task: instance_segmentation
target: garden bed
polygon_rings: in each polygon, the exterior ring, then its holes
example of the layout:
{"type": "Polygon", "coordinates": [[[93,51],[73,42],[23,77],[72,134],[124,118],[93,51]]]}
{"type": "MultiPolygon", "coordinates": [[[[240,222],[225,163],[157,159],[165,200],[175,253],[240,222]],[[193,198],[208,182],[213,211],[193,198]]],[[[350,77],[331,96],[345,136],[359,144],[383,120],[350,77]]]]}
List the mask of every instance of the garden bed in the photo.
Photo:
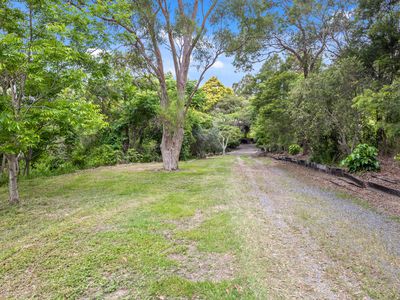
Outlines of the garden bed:
{"type": "Polygon", "coordinates": [[[368,172],[358,175],[365,181],[366,181],[386,186],[390,188],[400,190],[400,164],[394,161],[392,157],[379,157],[381,168],[380,172],[368,172]]]}
{"type": "Polygon", "coordinates": [[[310,168],[340,177],[344,177],[349,180],[350,180],[357,186],[361,188],[369,187],[386,193],[400,197],[400,165],[398,164],[390,158],[384,158],[380,157],[381,168],[381,172],[368,172],[355,174],[351,174],[346,171],[346,169],[333,166],[329,166],[312,162],[304,155],[299,155],[277,154],[267,153],[267,155],[275,159],[280,160],[287,161],[310,168]]]}

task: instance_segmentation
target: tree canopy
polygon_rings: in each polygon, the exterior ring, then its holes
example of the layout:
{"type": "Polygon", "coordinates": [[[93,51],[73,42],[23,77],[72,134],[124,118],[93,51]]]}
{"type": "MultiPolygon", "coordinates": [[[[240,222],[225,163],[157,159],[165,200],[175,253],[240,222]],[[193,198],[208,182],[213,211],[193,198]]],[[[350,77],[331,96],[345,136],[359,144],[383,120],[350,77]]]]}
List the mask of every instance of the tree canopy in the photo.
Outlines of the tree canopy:
{"type": "Polygon", "coordinates": [[[254,141],[265,151],[286,151],[297,149],[312,160],[337,164],[361,144],[367,149],[377,148],[380,155],[398,156],[400,132],[399,126],[400,34],[400,5],[398,1],[373,0],[345,1],[273,1],[255,0],[169,1],[165,0],[143,1],[1,1],[0,9],[0,183],[9,182],[11,202],[19,202],[17,177],[57,174],[77,169],[124,163],[162,161],[165,169],[171,171],[178,169],[179,160],[226,152],[243,142],[254,141]],[[219,73],[211,68],[219,58],[229,60],[230,55],[238,71],[247,72],[239,82],[230,87],[224,86],[223,79],[212,76],[205,82],[207,72],[219,73]]]}

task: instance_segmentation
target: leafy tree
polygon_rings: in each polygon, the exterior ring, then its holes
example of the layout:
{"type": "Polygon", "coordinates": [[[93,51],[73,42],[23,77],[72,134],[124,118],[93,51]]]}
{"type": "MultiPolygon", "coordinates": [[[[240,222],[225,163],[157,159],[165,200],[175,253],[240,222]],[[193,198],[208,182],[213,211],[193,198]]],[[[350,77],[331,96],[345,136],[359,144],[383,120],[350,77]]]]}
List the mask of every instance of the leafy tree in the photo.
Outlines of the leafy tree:
{"type": "Polygon", "coordinates": [[[101,126],[102,120],[97,113],[97,108],[78,95],[74,94],[71,89],[78,89],[84,76],[82,71],[74,67],[81,61],[87,59],[86,54],[79,51],[74,45],[80,34],[73,34],[75,29],[72,23],[66,19],[56,19],[58,6],[46,1],[21,1],[16,7],[13,2],[3,1],[1,5],[1,14],[7,14],[5,23],[3,23],[0,39],[0,125],[2,129],[0,133],[0,152],[4,153],[8,162],[10,203],[19,203],[19,196],[17,182],[19,156],[39,144],[43,137],[50,133],[54,137],[73,128],[97,126],[101,126]],[[65,45],[67,37],[70,45],[65,45]]]}
{"type": "Polygon", "coordinates": [[[221,20],[222,15],[215,13],[218,1],[197,1],[185,2],[181,0],[176,1],[156,0],[152,1],[142,0],[138,1],[69,1],[74,7],[103,21],[115,35],[116,39],[138,58],[138,64],[144,68],[156,78],[158,84],[162,114],[163,133],[161,149],[165,170],[178,170],[178,162],[184,136],[184,125],[187,113],[195,93],[206,71],[212,66],[223,51],[222,46],[225,29],[220,30],[221,26],[213,26],[210,22],[214,24],[221,20]],[[169,93],[166,72],[163,65],[168,56],[173,62],[176,79],[176,93],[169,93]],[[193,61],[197,62],[201,75],[191,94],[187,95],[188,74],[193,61]]]}
{"type": "Polygon", "coordinates": [[[246,109],[248,105],[243,98],[233,95],[229,95],[220,100],[210,112],[213,122],[213,126],[211,130],[218,140],[219,145],[222,150],[223,155],[225,154],[227,148],[234,148],[238,146],[242,137],[247,134],[249,128],[248,119],[249,118],[246,109]]]}
{"type": "Polygon", "coordinates": [[[392,82],[399,73],[400,67],[400,25],[398,21],[400,18],[400,1],[374,0],[360,0],[358,6],[355,10],[356,20],[356,24],[354,28],[351,41],[347,48],[347,53],[358,57],[373,77],[383,84],[391,84],[392,82]]]}
{"type": "Polygon", "coordinates": [[[292,116],[297,134],[304,146],[311,148],[315,160],[328,162],[339,159],[336,156],[348,155],[360,141],[362,132],[361,117],[359,113],[353,106],[353,98],[361,93],[367,81],[363,77],[364,72],[363,67],[360,62],[354,59],[345,59],[338,62],[320,74],[314,74],[306,80],[300,80],[291,92],[292,104],[292,116]]]}
{"type": "Polygon", "coordinates": [[[233,89],[235,93],[236,94],[244,97],[248,97],[252,96],[254,92],[253,89],[254,89],[256,84],[254,76],[250,74],[246,74],[238,83],[234,83],[233,85],[233,89]]]}
{"type": "Polygon", "coordinates": [[[213,130],[216,134],[218,137],[218,141],[222,151],[222,155],[225,155],[227,147],[237,147],[240,143],[240,139],[242,135],[241,131],[240,130],[237,126],[234,126],[226,124],[226,121],[222,119],[215,122],[213,130]]]}
{"type": "Polygon", "coordinates": [[[354,107],[361,112],[364,124],[363,123],[364,128],[371,128],[374,136],[374,143],[379,144],[381,147],[384,153],[390,152],[390,149],[394,149],[392,151],[400,150],[399,146],[400,136],[400,80],[396,79],[391,85],[386,85],[381,89],[379,91],[375,92],[370,89],[366,89],[363,93],[354,99],[354,107]]]}
{"type": "Polygon", "coordinates": [[[251,69],[253,64],[269,58],[273,53],[282,52],[294,58],[305,77],[318,68],[321,62],[322,57],[326,50],[342,37],[343,25],[348,23],[348,14],[351,4],[347,2],[326,0],[322,1],[309,0],[305,1],[282,1],[272,2],[260,0],[245,1],[237,0],[230,5],[230,13],[237,22],[240,32],[233,41],[230,49],[234,49],[231,53],[235,55],[235,62],[238,67],[244,66],[251,69]]]}
{"type": "Polygon", "coordinates": [[[258,145],[269,150],[280,150],[285,149],[295,141],[294,126],[291,111],[291,100],[288,96],[293,82],[299,77],[296,73],[290,70],[289,66],[278,57],[274,56],[264,64],[259,73],[255,78],[256,86],[254,96],[251,101],[255,112],[255,121],[253,125],[253,131],[258,145]]]}
{"type": "Polygon", "coordinates": [[[209,111],[213,109],[216,104],[225,97],[229,95],[233,95],[233,90],[229,88],[224,86],[215,76],[213,76],[202,86],[201,90],[204,94],[206,100],[204,104],[203,110],[205,111],[209,111]]]}

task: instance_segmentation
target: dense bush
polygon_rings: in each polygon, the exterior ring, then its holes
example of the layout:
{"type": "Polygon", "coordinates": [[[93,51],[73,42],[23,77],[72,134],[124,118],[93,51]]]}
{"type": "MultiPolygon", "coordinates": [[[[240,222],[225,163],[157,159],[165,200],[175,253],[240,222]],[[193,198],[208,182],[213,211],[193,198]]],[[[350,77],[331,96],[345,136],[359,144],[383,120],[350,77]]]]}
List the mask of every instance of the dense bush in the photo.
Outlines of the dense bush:
{"type": "Polygon", "coordinates": [[[289,146],[288,150],[289,154],[294,155],[296,155],[303,151],[303,149],[297,144],[293,144],[289,146]]]}
{"type": "MultiPolygon", "coordinates": [[[[29,175],[34,177],[38,175],[43,176],[47,176],[63,174],[72,172],[80,168],[71,161],[62,153],[54,152],[49,149],[49,153],[43,153],[36,159],[32,165],[32,169],[29,175]]],[[[20,163],[20,169],[24,170],[26,166],[25,161],[21,160],[20,163]]]]}
{"type": "Polygon", "coordinates": [[[143,143],[141,154],[142,156],[142,162],[148,162],[159,161],[161,160],[161,156],[160,147],[158,142],[154,140],[148,140],[143,143]]]}
{"type": "Polygon", "coordinates": [[[288,108],[291,106],[291,100],[288,96],[292,85],[296,80],[298,76],[295,72],[288,70],[287,66],[284,61],[276,55],[266,62],[258,75],[250,82],[260,82],[260,84],[255,84],[253,87],[255,91],[254,96],[251,101],[254,111],[252,130],[258,146],[269,151],[281,151],[287,149],[287,147],[296,141],[295,130],[293,123],[292,110],[288,108]]]}
{"type": "Polygon", "coordinates": [[[400,163],[400,153],[398,153],[394,158],[396,161],[400,163]]]}
{"type": "Polygon", "coordinates": [[[122,161],[122,151],[113,148],[112,146],[105,144],[93,149],[87,157],[87,159],[86,166],[91,167],[97,167],[103,165],[114,165],[122,161]]]}
{"type": "Polygon", "coordinates": [[[131,163],[135,163],[144,161],[143,160],[143,155],[139,153],[136,149],[130,148],[132,149],[128,149],[126,154],[125,157],[125,161],[131,163]]]}
{"type": "Polygon", "coordinates": [[[342,161],[343,165],[347,166],[350,172],[369,171],[377,171],[380,169],[379,162],[377,158],[378,152],[376,148],[367,144],[359,144],[354,150],[346,159],[342,161]]]}

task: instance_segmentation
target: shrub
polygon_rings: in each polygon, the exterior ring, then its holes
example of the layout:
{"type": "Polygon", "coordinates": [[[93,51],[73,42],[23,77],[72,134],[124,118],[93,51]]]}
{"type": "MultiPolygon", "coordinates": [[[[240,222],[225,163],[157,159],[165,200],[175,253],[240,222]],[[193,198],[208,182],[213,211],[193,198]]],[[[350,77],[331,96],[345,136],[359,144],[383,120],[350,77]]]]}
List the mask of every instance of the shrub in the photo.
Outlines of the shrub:
{"type": "Polygon", "coordinates": [[[49,155],[44,155],[37,159],[32,166],[32,170],[31,171],[30,176],[34,177],[35,176],[47,176],[63,174],[72,172],[76,170],[77,166],[73,165],[72,162],[66,160],[56,156],[52,154],[47,154],[49,155]]]}
{"type": "Polygon", "coordinates": [[[147,162],[160,161],[160,154],[159,145],[157,141],[153,140],[147,140],[149,141],[145,141],[142,146],[142,153],[141,151],[142,157],[142,162],[147,162]]]}
{"type": "Polygon", "coordinates": [[[79,168],[84,168],[86,164],[86,150],[82,145],[79,145],[72,151],[71,156],[71,161],[73,165],[78,167],[79,168]]]}
{"type": "Polygon", "coordinates": [[[86,164],[89,167],[96,167],[104,165],[114,165],[122,161],[122,153],[120,150],[112,149],[114,148],[110,145],[102,145],[98,147],[93,149],[92,149],[88,155],[87,159],[86,164]]]}
{"type": "Polygon", "coordinates": [[[288,150],[289,154],[294,155],[296,155],[300,153],[301,151],[302,153],[302,148],[297,144],[293,144],[289,146],[288,150]]]}
{"type": "Polygon", "coordinates": [[[347,166],[350,172],[369,171],[377,171],[380,169],[379,162],[377,158],[378,152],[376,148],[367,144],[359,144],[354,150],[347,158],[342,161],[342,165],[347,166]]]}
{"type": "Polygon", "coordinates": [[[134,163],[141,162],[143,160],[143,156],[135,149],[131,148],[132,149],[128,149],[127,154],[126,152],[125,158],[127,162],[134,163]]]}
{"type": "Polygon", "coordinates": [[[396,161],[400,163],[400,153],[398,153],[394,158],[396,161]]]}

